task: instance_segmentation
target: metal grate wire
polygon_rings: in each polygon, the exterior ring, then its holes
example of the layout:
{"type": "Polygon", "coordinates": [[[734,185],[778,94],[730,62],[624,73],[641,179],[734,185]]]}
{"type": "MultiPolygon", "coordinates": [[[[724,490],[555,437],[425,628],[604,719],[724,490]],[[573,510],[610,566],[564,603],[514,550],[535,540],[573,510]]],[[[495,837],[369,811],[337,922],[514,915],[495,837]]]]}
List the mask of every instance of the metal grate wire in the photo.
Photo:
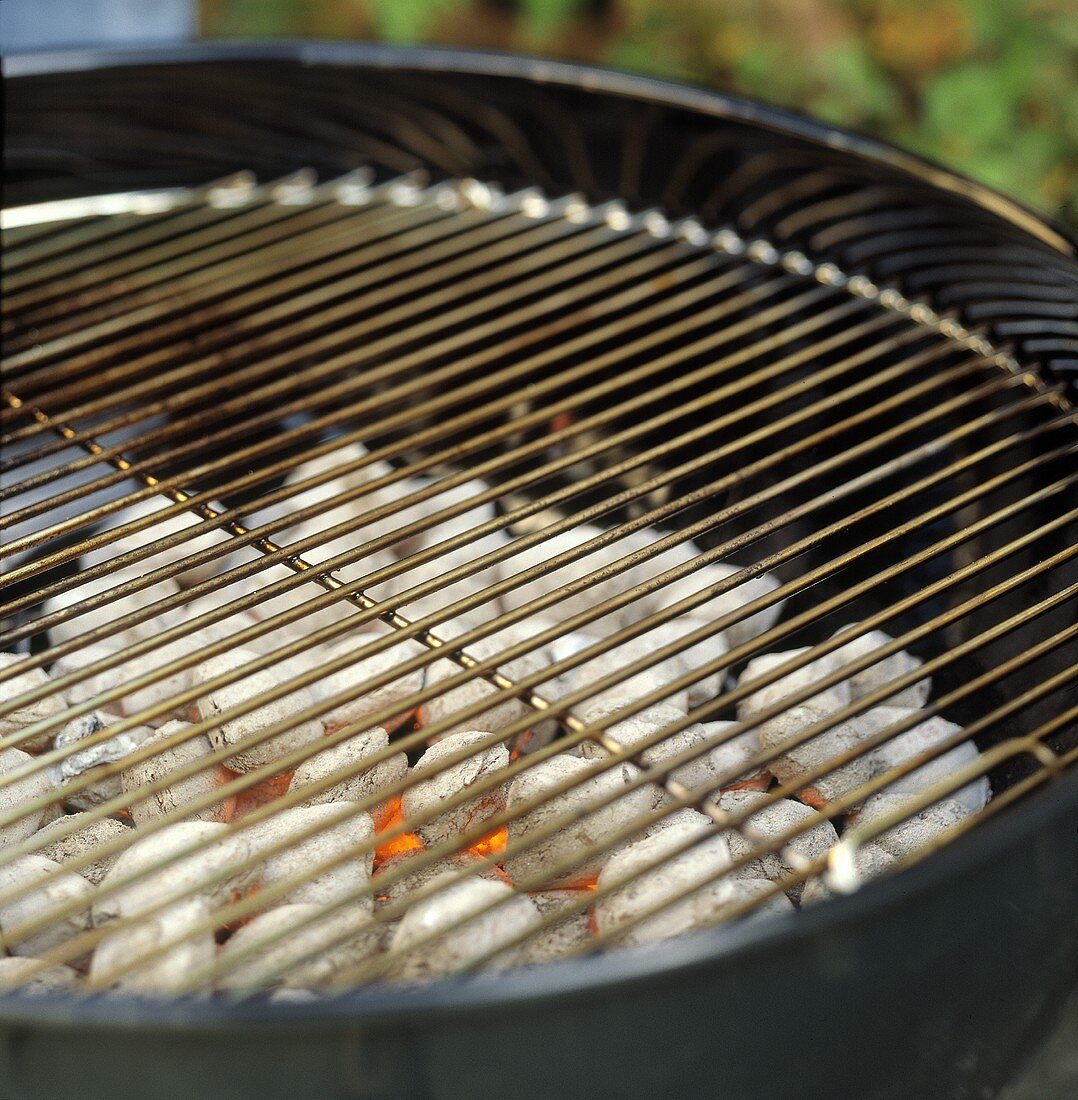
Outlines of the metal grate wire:
{"type": "MultiPolygon", "coordinates": [[[[12,800],[12,789],[123,733],[183,711],[208,691],[269,669],[274,688],[66,782],[67,801],[113,775],[414,638],[417,653],[245,736],[248,749],[448,657],[458,671],[152,819],[63,864],[75,873],[223,800],[244,796],[327,748],[480,679],[496,690],[437,721],[402,725],[385,749],[299,790],[286,789],[227,825],[232,838],[402,751],[411,753],[512,696],[528,709],[482,741],[515,747],[509,764],[440,802],[440,814],[588,741],[606,750],[584,773],[422,850],[270,940],[198,967],[170,992],[204,992],[249,958],[321,921],[329,930],[309,959],[346,937],[328,927],[334,913],[381,895],[416,871],[467,848],[498,867],[564,829],[566,819],[514,836],[513,823],[543,803],[630,761],[639,767],[625,786],[585,807],[588,814],[635,789],[663,790],[667,800],[516,890],[534,889],[690,807],[741,838],[746,852],[715,878],[782,851],[794,864],[763,893],[716,913],[715,922],[735,921],[817,875],[850,889],[857,848],[971,781],[1021,763],[1021,775],[938,843],[949,842],[1072,763],[1074,664],[1043,664],[1074,649],[1074,416],[1061,394],[954,320],[793,252],[645,212],[528,190],[509,195],[473,180],[430,185],[412,176],[377,184],[361,173],[323,184],[303,172],[266,186],[243,174],[204,188],[70,204],[5,212],[3,474],[4,650],[23,654],[0,672],[0,684],[141,626],[129,645],[0,702],[0,717],[56,697],[140,657],[163,662],[0,737],[0,751],[25,746],[235,647],[256,644],[257,659],[140,708],[78,742],[20,758],[0,774],[0,829],[54,806],[56,791],[12,800]],[[992,701],[955,736],[833,801],[778,837],[759,833],[751,820],[767,807],[936,715],[982,698],[992,701]],[[917,670],[894,679],[701,788],[684,785],[673,771],[910,646],[931,654],[917,670]],[[945,686],[923,708],[733,814],[713,801],[721,787],[938,673],[945,686]],[[790,842],[976,735],[981,755],[892,815],[846,830],[840,843],[813,862],[791,856],[790,842]],[[695,724],[734,714],[738,701],[883,626],[894,639],[703,742],[649,766],[642,754],[695,724]],[[550,695],[550,682],[775,570],[777,587],[562,694],[550,695]],[[765,630],[599,717],[583,716],[591,699],[786,601],[787,613],[765,630]],[[718,694],[628,748],[610,736],[611,726],[717,674],[726,679],[718,694]],[[1041,621],[1035,643],[963,680],[962,661],[1041,621]],[[596,640],[536,671],[510,675],[512,663],[590,626],[596,640]],[[751,563],[669,605],[654,602],[671,586],[733,556],[751,563]],[[746,687],[727,678],[749,658],[799,641],[810,645],[746,687]],[[380,622],[357,649],[304,668],[305,653],[380,622]],[[1019,735],[1006,733],[1015,715],[1046,700],[1063,700],[1049,717],[1019,735]],[[514,594],[562,567],[578,568],[569,581],[515,605],[514,594]],[[200,521],[116,554],[107,548],[192,514],[200,521]],[[837,636],[810,635],[850,606],[876,608],[837,636]],[[103,610],[102,624],[57,642],[55,632],[103,610]],[[599,533],[560,551],[553,540],[588,523],[599,533]],[[619,588],[575,612],[567,602],[615,583],[619,588]],[[976,622],[960,643],[932,648],[956,624],[976,622]],[[534,725],[557,721],[549,743],[530,745],[534,725]],[[160,596],[195,567],[210,575],[160,596]],[[142,517],[125,510],[164,499],[169,505],[142,517]],[[509,840],[490,852],[481,844],[505,826],[509,840]],[[1007,572],[1017,555],[1037,550],[1033,564],[1007,572]],[[990,616],[1017,592],[1022,610],[990,616]],[[500,633],[531,622],[522,640],[500,633]],[[278,596],[294,603],[259,615],[278,596]]],[[[425,818],[388,819],[372,839],[229,902],[129,960],[111,982],[210,932],[219,936],[348,860],[414,834],[425,818]]],[[[142,787],[97,802],[49,828],[51,843],[233,757],[231,744],[142,787]]],[[[143,925],[187,896],[184,888],[125,920],[86,928],[39,954],[39,968],[78,961],[117,928],[143,925]]],[[[532,929],[467,961],[470,969],[579,915],[625,885],[591,887],[532,929]]],[[[9,949],[87,908],[75,897],[1,927],[9,949]]],[[[710,884],[706,879],[567,951],[598,951],[710,884]]],[[[387,929],[425,899],[474,874],[467,866],[372,911],[387,929]]],[[[322,824],[236,857],[201,885],[224,881],[321,832],[322,824]]],[[[333,975],[337,987],[384,978],[401,960],[389,950],[333,975]]],[[[197,842],[130,877],[94,887],[95,904],[203,849],[197,842]]],[[[358,817],[431,777],[414,771],[346,809],[358,817]]],[[[4,847],[0,871],[44,845],[35,832],[4,847]]],[[[416,952],[483,915],[480,910],[410,943],[416,952]]],[[[629,883],[704,842],[698,836],[635,871],[629,883]]],[[[0,914],[33,891],[18,882],[0,889],[0,914]]],[[[443,771],[474,756],[474,744],[443,759],[443,771]]]]}

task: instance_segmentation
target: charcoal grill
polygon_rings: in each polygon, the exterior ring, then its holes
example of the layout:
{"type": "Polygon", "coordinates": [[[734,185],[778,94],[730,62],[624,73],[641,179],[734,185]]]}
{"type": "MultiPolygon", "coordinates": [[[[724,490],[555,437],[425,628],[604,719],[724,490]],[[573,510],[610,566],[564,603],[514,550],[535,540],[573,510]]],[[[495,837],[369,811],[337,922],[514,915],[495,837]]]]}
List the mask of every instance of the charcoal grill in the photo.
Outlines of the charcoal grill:
{"type": "MultiPolygon", "coordinates": [[[[925,758],[879,774],[784,837],[760,838],[748,809],[729,813],[671,774],[700,748],[649,765],[641,755],[695,722],[737,718],[740,673],[755,654],[809,647],[761,682],[801,669],[877,626],[894,641],[784,699],[776,712],[907,650],[924,662],[800,733],[805,742],[931,675],[928,706],[820,767],[825,775],[936,713],[963,727],[935,756],[972,737],[981,753],[900,813],[848,829],[835,849],[785,871],[771,897],[825,873],[836,898],[778,921],[745,921],[767,894],[723,908],[709,929],[640,949],[617,948],[633,927],[701,889],[697,882],[627,925],[589,937],[560,962],[488,973],[503,939],[470,956],[460,975],[412,986],[391,981],[393,953],[376,953],[335,973],[330,994],[290,1003],[252,983],[206,998],[240,956],[193,964],[167,998],[101,991],[3,995],[4,1095],[83,1095],[122,1088],[277,1095],[318,1082],[321,1095],[622,1095],[706,1082],[730,1095],[979,1096],[1009,1073],[1073,979],[1078,736],[1075,512],[1075,244],[1067,232],[994,193],[887,147],[740,100],[572,66],[452,52],[290,45],[9,59],[4,335],[5,651],[21,654],[2,681],[130,630],[128,647],[4,702],[0,716],[119,668],[119,682],[3,738],[15,747],[246,643],[275,686],[231,711],[235,718],[412,638],[415,654],[248,737],[253,747],[412,671],[451,661],[452,677],[385,704],[358,724],[393,726],[453,686],[483,681],[522,712],[486,737],[513,750],[508,766],[442,803],[448,809],[583,743],[602,746],[587,775],[640,764],[627,789],[663,789],[667,798],[557,866],[563,872],[688,806],[743,836],[749,863],[902,777],[925,758]],[[861,890],[852,864],[858,845],[982,775],[993,789],[989,804],[861,890]],[[551,679],[766,575],[779,585],[565,694],[550,692],[551,679]],[[590,698],[780,605],[774,625],[598,718],[582,716],[590,698]],[[720,689],[631,749],[610,736],[616,722],[718,673],[720,689]],[[533,651],[590,625],[599,640],[537,671],[512,672],[533,651]],[[735,566],[720,584],[663,606],[663,592],[716,562],[735,566]],[[361,651],[304,666],[310,648],[376,622],[361,651]],[[514,605],[512,594],[562,565],[572,579],[514,605]],[[540,612],[550,616],[522,640],[488,640],[540,612]],[[564,551],[554,538],[585,523],[601,533],[564,551]],[[316,458],[324,463],[297,485],[288,474],[316,458]],[[149,669],[134,680],[122,666],[145,654],[149,669]],[[589,610],[564,602],[602,590],[589,610]]],[[[126,974],[203,934],[223,938],[261,908],[363,852],[409,846],[424,821],[384,806],[420,780],[414,771],[355,806],[383,813],[378,834],[255,893],[237,892],[197,923],[134,954],[126,974]]],[[[187,814],[241,798],[358,731],[354,723],[202,793],[67,864],[82,870],[187,814]]],[[[559,789],[481,819],[413,856],[409,871],[467,847],[492,868],[538,842],[513,824],[559,789]]],[[[377,760],[408,752],[491,707],[490,695],[435,723],[404,722],[377,760]]],[[[103,743],[205,693],[181,683],[168,699],[141,705],[76,747],[103,743]]],[[[11,948],[87,907],[80,895],[3,928],[11,948]]],[[[40,952],[44,964],[76,961],[111,931],[103,924],[40,952]]],[[[601,883],[515,938],[521,945],[613,892],[601,883]]],[[[274,788],[272,799],[228,825],[240,837],[304,797],[274,788]]],[[[68,802],[130,766],[130,755],[75,776],[63,789],[68,802]]],[[[44,775],[75,756],[71,745],[23,761],[0,781],[44,775]]],[[[97,795],[80,821],[130,815],[132,791],[97,795]]],[[[7,800],[4,827],[46,811],[56,792],[7,800]]],[[[341,905],[387,890],[407,872],[386,869],[341,905]]],[[[388,926],[424,898],[420,891],[373,911],[388,926]]],[[[4,865],[42,846],[34,832],[8,843],[4,865]]],[[[221,727],[219,714],[172,735],[176,745],[221,727]]],[[[263,850],[232,858],[218,882],[266,859],[263,850]]],[[[188,766],[193,777],[231,756],[222,748],[188,766]]],[[[179,898],[163,894],[136,926],[179,898]]]]}

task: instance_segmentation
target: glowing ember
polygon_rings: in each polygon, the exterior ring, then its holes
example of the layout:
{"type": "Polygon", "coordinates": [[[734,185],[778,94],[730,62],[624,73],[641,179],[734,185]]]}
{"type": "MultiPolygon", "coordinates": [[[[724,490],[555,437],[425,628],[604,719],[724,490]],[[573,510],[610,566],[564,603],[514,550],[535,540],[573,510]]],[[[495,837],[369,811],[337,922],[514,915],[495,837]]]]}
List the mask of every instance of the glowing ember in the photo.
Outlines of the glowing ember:
{"type": "Polygon", "coordinates": [[[723,788],[724,791],[729,790],[733,791],[746,790],[757,790],[766,791],[771,785],[772,777],[770,773],[767,773],[761,777],[750,778],[738,783],[723,788]]]}
{"type": "MultiPolygon", "coordinates": [[[[375,864],[379,865],[385,860],[393,856],[423,848],[424,846],[420,838],[413,833],[402,833],[385,840],[375,848],[375,864]]],[[[388,832],[400,826],[404,820],[401,797],[397,796],[389,802],[386,810],[375,823],[379,834],[388,832]]]]}
{"type": "Polygon", "coordinates": [[[402,801],[402,796],[398,794],[382,805],[370,811],[374,821],[376,832],[386,832],[393,823],[399,823],[403,820],[402,801]]]}
{"type": "MultiPolygon", "coordinates": [[[[257,808],[282,796],[287,792],[294,773],[290,771],[261,782],[226,799],[217,814],[217,819],[226,823],[241,818],[257,808]]],[[[236,777],[237,773],[229,772],[220,782],[226,782],[236,777]]]]}
{"type": "Polygon", "coordinates": [[[524,753],[534,736],[533,730],[526,730],[517,738],[514,746],[510,753],[510,760],[513,761],[519,758],[524,753]]]}
{"type": "Polygon", "coordinates": [[[502,827],[481,839],[471,846],[470,851],[477,855],[484,857],[499,854],[505,850],[507,842],[507,826],[502,827]]]}
{"type": "MultiPolygon", "coordinates": [[[[255,918],[251,915],[245,915],[223,924],[217,930],[215,936],[218,943],[223,942],[237,930],[247,924],[255,918]]],[[[261,882],[255,882],[245,890],[231,890],[230,901],[234,904],[252,897],[261,891],[262,887],[261,882]]]]}
{"type": "MultiPolygon", "coordinates": [[[[587,911],[589,931],[594,935],[599,935],[596,912],[593,904],[587,911]]],[[[585,892],[597,890],[597,881],[593,881],[586,884],[583,888],[585,892]]]]}
{"type": "MultiPolygon", "coordinates": [[[[592,935],[598,935],[597,919],[594,904],[587,909],[588,928],[592,935]]],[[[579,886],[574,892],[578,891],[582,894],[587,894],[597,889],[598,885],[597,879],[592,879],[579,886]]]]}

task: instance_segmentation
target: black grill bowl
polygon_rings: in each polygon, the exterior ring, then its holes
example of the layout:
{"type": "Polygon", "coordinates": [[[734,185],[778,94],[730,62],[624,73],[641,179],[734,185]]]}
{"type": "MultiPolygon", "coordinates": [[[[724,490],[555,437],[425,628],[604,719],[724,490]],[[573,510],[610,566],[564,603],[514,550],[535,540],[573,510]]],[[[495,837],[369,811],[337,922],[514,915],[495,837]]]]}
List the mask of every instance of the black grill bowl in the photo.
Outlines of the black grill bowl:
{"type": "MultiPolygon", "coordinates": [[[[665,1096],[699,1089],[725,1097],[975,1098],[989,1095],[1030,1049],[1078,972],[1078,776],[1072,768],[913,869],[785,922],[713,930],[648,949],[415,988],[372,987],[312,1005],[0,996],[0,1094],[5,1097],[192,1096],[458,1097],[665,1096]]],[[[1012,349],[1019,364],[1074,387],[1078,264],[1069,232],[982,187],[880,144],[742,100],[643,79],[535,60],[444,51],[285,43],[116,55],[86,53],[7,58],[7,205],[134,188],[200,183],[243,168],[269,179],[308,165],[326,176],[369,165],[386,177],[413,170],[621,200],[764,238],[929,302],[1012,349]]],[[[1005,735],[1021,735],[1075,704],[1073,690],[1046,699],[1047,711],[1012,716],[1005,735]]],[[[967,678],[1029,646],[1035,634],[1022,632],[954,673],[967,678]]],[[[1073,647],[1038,669],[1047,676],[1075,662],[1073,647]]],[[[1078,735],[1073,726],[1057,731],[1054,748],[1067,750],[1078,735]]],[[[1059,630],[1074,621],[1073,606],[1039,629],[1059,630]]],[[[1005,769],[992,777],[998,792],[1022,776],[1005,769]]],[[[1053,592],[1076,578],[1055,573],[1053,592]]]]}

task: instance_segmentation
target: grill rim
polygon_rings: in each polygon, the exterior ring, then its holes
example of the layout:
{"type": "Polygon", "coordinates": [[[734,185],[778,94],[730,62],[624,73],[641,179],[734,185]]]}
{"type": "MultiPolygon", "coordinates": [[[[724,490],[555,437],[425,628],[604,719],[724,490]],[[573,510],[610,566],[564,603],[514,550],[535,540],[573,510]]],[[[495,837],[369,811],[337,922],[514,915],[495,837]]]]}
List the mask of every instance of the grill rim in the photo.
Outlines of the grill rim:
{"type": "Polygon", "coordinates": [[[758,126],[825,145],[847,155],[855,155],[917,178],[920,182],[976,203],[986,212],[1029,234],[1030,221],[1043,231],[1034,235],[1067,258],[1078,259],[1078,231],[1034,208],[927,157],[909,152],[854,130],[832,125],[768,103],[686,82],[676,82],[620,70],[515,53],[436,46],[395,46],[379,43],[287,38],[273,41],[206,42],[174,46],[109,49],[78,49],[10,54],[2,59],[3,76],[9,79],[118,68],[168,64],[291,61],[302,65],[384,70],[414,69],[434,73],[503,77],[606,94],[680,108],[758,126]],[[1005,218],[1001,210],[1013,211],[1005,218]]]}
{"type": "MultiPolygon", "coordinates": [[[[704,931],[647,950],[588,957],[489,977],[444,979],[413,988],[385,986],[354,990],[310,1004],[233,1004],[185,999],[169,1002],[131,997],[77,1002],[65,995],[0,994],[0,1008],[6,1021],[54,1026],[102,1024],[133,1030],[161,1025],[197,1032],[227,1024],[386,1020],[430,1012],[438,1015],[607,990],[670,977],[706,962],[744,958],[771,945],[815,938],[819,930],[851,925],[873,913],[888,909],[986,863],[995,855],[1024,842],[1059,811],[1078,806],[1078,774],[1073,771],[1026,799],[1026,812],[1004,814],[975,831],[980,840],[963,837],[893,881],[888,878],[790,921],[704,931]]],[[[284,40],[272,43],[228,43],[133,51],[85,50],[5,57],[4,75],[13,78],[101,68],[204,62],[280,60],[312,65],[382,69],[416,68],[429,72],[514,77],[536,83],[557,84],[670,105],[773,129],[824,144],[838,152],[884,163],[937,188],[947,181],[953,192],[1000,218],[1000,211],[987,200],[1001,201],[1059,238],[1069,249],[1056,248],[1064,257],[1078,253],[1078,236],[1039,213],[941,166],[860,135],[745,99],[670,82],[572,64],[504,54],[442,49],[284,40]]]]}

